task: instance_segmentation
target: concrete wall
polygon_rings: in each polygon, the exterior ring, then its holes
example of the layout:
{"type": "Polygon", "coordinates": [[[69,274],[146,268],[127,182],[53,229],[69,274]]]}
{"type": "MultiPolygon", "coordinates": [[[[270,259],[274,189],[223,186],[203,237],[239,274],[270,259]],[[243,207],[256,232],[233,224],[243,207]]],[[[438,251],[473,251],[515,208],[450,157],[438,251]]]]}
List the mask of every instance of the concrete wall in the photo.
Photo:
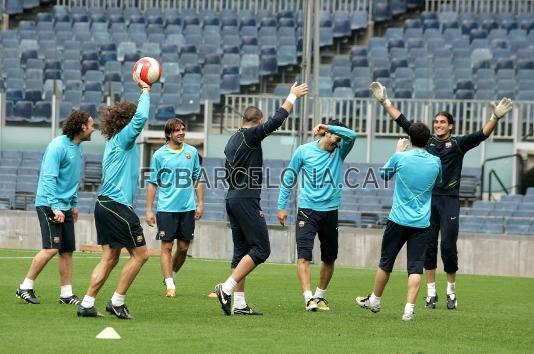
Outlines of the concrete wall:
{"type": "MultiPolygon", "coordinates": [[[[518,276],[525,277],[534,277],[534,237],[522,236],[500,236],[460,235],[458,244],[459,252],[460,273],[473,274],[518,276]]],[[[340,228],[338,265],[373,268],[377,266],[379,258],[382,230],[347,228],[340,228]]],[[[0,248],[37,249],[41,247],[40,231],[37,217],[34,212],[20,211],[1,211],[0,216],[0,248]]],[[[233,248],[230,229],[225,222],[215,222],[202,221],[197,223],[195,239],[189,252],[193,257],[230,260],[233,248]]],[[[269,229],[272,252],[268,262],[285,263],[293,263],[295,259],[295,243],[294,226],[286,227],[271,225],[269,229]]],[[[76,234],[77,250],[82,245],[96,245],[96,232],[92,215],[82,215],[76,226],[76,234]]],[[[143,225],[148,247],[152,249],[159,249],[159,241],[155,240],[156,229],[143,225]]],[[[406,269],[405,250],[402,250],[395,264],[396,269],[406,269]]],[[[317,239],[313,258],[318,262],[320,258],[317,239]]]]}

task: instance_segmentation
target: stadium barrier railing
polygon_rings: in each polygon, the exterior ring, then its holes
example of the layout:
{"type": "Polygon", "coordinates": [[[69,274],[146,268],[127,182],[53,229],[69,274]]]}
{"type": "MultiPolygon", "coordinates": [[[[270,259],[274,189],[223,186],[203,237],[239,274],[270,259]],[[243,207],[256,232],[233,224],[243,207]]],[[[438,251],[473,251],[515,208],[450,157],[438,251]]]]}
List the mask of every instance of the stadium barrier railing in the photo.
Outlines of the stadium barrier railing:
{"type": "Polygon", "coordinates": [[[438,12],[445,11],[452,11],[462,13],[468,12],[473,13],[508,13],[517,14],[530,13],[534,11],[534,0],[426,0],[425,5],[425,10],[438,12]]]}

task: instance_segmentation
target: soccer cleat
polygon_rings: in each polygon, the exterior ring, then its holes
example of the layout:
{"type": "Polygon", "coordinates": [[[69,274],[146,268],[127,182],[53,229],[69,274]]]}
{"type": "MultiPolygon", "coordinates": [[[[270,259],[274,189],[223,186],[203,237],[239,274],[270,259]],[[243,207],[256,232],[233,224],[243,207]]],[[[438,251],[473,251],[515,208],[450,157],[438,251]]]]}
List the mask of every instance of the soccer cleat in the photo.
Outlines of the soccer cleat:
{"type": "Polygon", "coordinates": [[[231,295],[226,294],[222,289],[222,284],[217,284],[215,288],[215,291],[218,299],[221,305],[221,307],[224,312],[227,316],[230,316],[232,312],[231,309],[231,295]]]}
{"type": "Polygon", "coordinates": [[[166,292],[165,296],[168,298],[174,298],[176,295],[176,290],[174,289],[167,289],[166,292]]]}
{"type": "Polygon", "coordinates": [[[16,290],[16,296],[24,301],[29,304],[40,304],[40,301],[36,295],[33,289],[20,289],[20,288],[16,290]]]}
{"type": "Polygon", "coordinates": [[[106,311],[114,315],[120,319],[124,319],[131,320],[135,318],[133,317],[129,314],[127,306],[125,304],[118,306],[113,306],[111,300],[109,300],[106,307],[106,311]]]}
{"type": "Polygon", "coordinates": [[[402,320],[405,321],[410,321],[414,319],[415,317],[415,313],[413,312],[409,313],[404,313],[402,317],[402,320]]]}
{"type": "Polygon", "coordinates": [[[234,315],[254,315],[259,316],[263,315],[263,313],[252,308],[251,308],[247,305],[246,307],[242,308],[233,308],[232,312],[233,312],[234,315]]]}
{"type": "Polygon", "coordinates": [[[436,304],[438,301],[438,296],[436,293],[436,296],[427,296],[426,298],[426,302],[425,307],[428,309],[434,309],[436,308],[436,304]]]}
{"type": "Polygon", "coordinates": [[[316,303],[318,307],[318,310],[323,311],[330,311],[330,306],[329,308],[328,302],[326,299],[322,298],[316,298],[316,303]]]}
{"type": "Polygon", "coordinates": [[[81,303],[78,307],[77,312],[77,316],[80,317],[104,317],[104,315],[102,314],[93,306],[89,308],[82,307],[81,303]]]}
{"type": "Polygon", "coordinates": [[[60,297],[59,299],[59,303],[62,304],[66,304],[79,305],[81,301],[79,299],[76,295],[72,295],[68,297],[60,297]]]}
{"type": "Polygon", "coordinates": [[[314,312],[317,311],[318,307],[317,303],[315,298],[311,298],[306,302],[306,306],[305,307],[306,311],[310,311],[314,312]]]}
{"type": "Polygon", "coordinates": [[[447,308],[450,310],[456,309],[457,307],[457,299],[455,294],[449,294],[451,295],[447,295],[447,308]]]}
{"type": "Polygon", "coordinates": [[[356,297],[355,301],[360,307],[368,309],[372,312],[375,313],[379,312],[381,308],[380,304],[371,305],[370,298],[371,295],[369,295],[365,297],[356,297]]]}

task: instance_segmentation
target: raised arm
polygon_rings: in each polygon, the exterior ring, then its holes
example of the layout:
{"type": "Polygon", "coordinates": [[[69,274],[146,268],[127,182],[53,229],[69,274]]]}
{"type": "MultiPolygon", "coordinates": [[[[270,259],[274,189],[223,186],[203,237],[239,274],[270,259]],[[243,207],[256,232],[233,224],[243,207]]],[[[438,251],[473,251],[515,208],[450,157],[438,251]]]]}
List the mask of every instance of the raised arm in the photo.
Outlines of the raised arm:
{"type": "Polygon", "coordinates": [[[482,131],[485,136],[488,137],[492,134],[496,127],[499,120],[504,117],[507,113],[511,111],[513,107],[513,103],[511,99],[505,97],[501,99],[501,101],[497,104],[494,102],[489,102],[492,109],[492,114],[489,120],[485,124],[482,131]]]}
{"type": "Polygon", "coordinates": [[[141,94],[138,100],[138,103],[136,111],[130,122],[117,134],[118,138],[118,141],[122,148],[127,149],[131,149],[134,145],[135,141],[141,132],[149,117],[150,99],[149,92],[151,87],[133,74],[133,78],[136,83],[141,89],[141,94]]]}
{"type": "Polygon", "coordinates": [[[349,152],[350,152],[354,145],[357,133],[352,130],[341,126],[321,124],[318,124],[312,131],[312,137],[315,137],[319,135],[322,135],[326,132],[337,135],[341,138],[340,150],[342,159],[345,159],[349,152]]]}

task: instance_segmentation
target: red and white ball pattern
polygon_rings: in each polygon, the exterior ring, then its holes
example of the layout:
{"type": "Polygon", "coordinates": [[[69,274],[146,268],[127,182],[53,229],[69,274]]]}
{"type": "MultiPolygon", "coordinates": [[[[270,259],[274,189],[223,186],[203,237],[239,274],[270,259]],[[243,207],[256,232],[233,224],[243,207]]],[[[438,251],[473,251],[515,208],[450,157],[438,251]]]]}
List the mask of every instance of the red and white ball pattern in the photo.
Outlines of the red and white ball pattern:
{"type": "Polygon", "coordinates": [[[159,61],[153,58],[149,57],[143,57],[136,62],[133,67],[133,71],[134,75],[139,78],[147,84],[151,85],[159,81],[163,70],[161,65],[159,61]]]}

